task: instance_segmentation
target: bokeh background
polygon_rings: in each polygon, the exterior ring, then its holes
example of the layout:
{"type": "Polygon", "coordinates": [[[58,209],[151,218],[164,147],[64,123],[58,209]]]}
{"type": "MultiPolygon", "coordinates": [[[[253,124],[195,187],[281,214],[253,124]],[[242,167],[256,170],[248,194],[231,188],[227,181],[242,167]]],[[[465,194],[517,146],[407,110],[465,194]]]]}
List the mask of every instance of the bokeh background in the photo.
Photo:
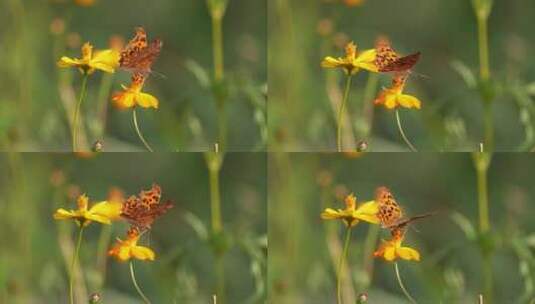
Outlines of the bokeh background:
{"type": "MultiPolygon", "coordinates": [[[[421,99],[423,106],[421,111],[401,110],[401,116],[407,136],[420,151],[474,151],[483,137],[483,108],[477,84],[479,64],[476,21],[471,1],[411,0],[403,1],[381,0],[324,0],[320,1],[276,0],[269,2],[268,43],[269,52],[268,67],[270,94],[269,120],[270,149],[274,151],[334,151],[336,146],[336,106],[343,94],[344,76],[341,70],[323,70],[319,64],[325,56],[342,56],[345,42],[354,40],[361,50],[372,48],[377,37],[382,34],[389,37],[395,49],[405,55],[421,50],[422,56],[404,91],[421,99]]],[[[531,32],[535,13],[535,2],[520,0],[506,1],[495,1],[489,20],[489,40],[492,87],[496,94],[493,105],[496,150],[504,151],[531,150],[535,144],[533,135],[535,64],[532,54],[535,50],[535,39],[531,32]]],[[[371,105],[380,88],[390,86],[390,77],[386,75],[379,76],[361,72],[354,79],[348,107],[352,120],[345,142],[350,143],[349,148],[355,146],[355,142],[366,141],[371,151],[402,151],[407,149],[401,140],[396,126],[394,113],[371,105]]]]}
{"type": "MultiPolygon", "coordinates": [[[[108,153],[89,158],[80,158],[66,154],[0,154],[0,278],[0,303],[68,303],[68,271],[77,228],[73,221],[54,221],[51,214],[58,208],[76,209],[75,196],[85,192],[92,201],[106,200],[110,191],[121,190],[128,197],[157,183],[162,187],[163,195],[162,200],[172,200],[175,207],[155,222],[148,238],[142,239],[139,244],[150,245],[158,256],[154,262],[135,262],[138,283],[153,303],[212,303],[215,282],[214,261],[210,235],[210,191],[204,155],[198,153],[162,154],[136,153],[108,153]]],[[[217,303],[264,303],[267,247],[266,164],[265,155],[254,153],[242,154],[225,154],[220,180],[223,224],[229,247],[223,259],[226,271],[226,302],[221,299],[217,303]]],[[[75,303],[87,303],[83,296],[96,292],[102,295],[102,303],[142,303],[130,280],[128,263],[120,263],[104,254],[109,248],[108,243],[118,237],[123,239],[128,226],[126,222],[116,222],[110,227],[93,223],[86,228],[80,258],[85,282],[77,287],[85,292],[75,303]]]]}
{"type": "MultiPolygon", "coordinates": [[[[435,211],[439,213],[434,217],[414,223],[407,233],[404,244],[420,251],[422,257],[421,262],[399,261],[400,271],[406,288],[419,303],[477,303],[477,296],[483,289],[483,273],[480,247],[483,243],[493,248],[491,270],[494,274],[493,297],[483,303],[531,303],[535,298],[533,287],[535,275],[535,225],[533,221],[535,192],[530,175],[535,166],[535,158],[526,154],[494,154],[488,174],[489,200],[491,234],[483,237],[478,234],[478,208],[476,176],[471,155],[466,153],[447,154],[373,153],[360,155],[294,153],[272,154],[269,160],[269,253],[268,284],[271,303],[312,304],[336,303],[336,282],[335,271],[344,236],[345,227],[340,221],[321,221],[320,214],[325,207],[344,208],[343,197],[352,191],[360,201],[372,200],[377,186],[388,186],[408,216],[435,211]]],[[[381,239],[390,239],[389,233],[367,223],[359,223],[353,230],[349,254],[351,281],[344,303],[355,303],[354,296],[364,292],[368,293],[370,303],[408,303],[397,284],[393,265],[382,260],[369,258],[381,239]]]]}
{"type": "MultiPolygon", "coordinates": [[[[67,118],[72,116],[75,102],[80,90],[81,78],[77,69],[57,69],[56,62],[63,55],[79,58],[81,45],[88,40],[98,49],[110,48],[110,40],[127,42],[133,35],[135,26],[144,26],[150,39],[161,38],[164,44],[161,55],[153,67],[154,72],[143,89],[160,99],[160,108],[156,110],[141,110],[138,114],[142,132],[156,151],[195,151],[211,149],[217,137],[216,109],[210,80],[213,74],[211,21],[206,1],[183,1],[165,0],[150,4],[141,0],[106,1],[102,0],[8,0],[0,3],[0,121],[0,149],[16,151],[61,151],[70,149],[70,131],[67,118]]],[[[225,83],[227,92],[226,109],[228,120],[227,150],[250,151],[265,147],[267,139],[265,101],[266,79],[266,29],[267,17],[265,0],[231,0],[223,22],[224,39],[225,83]]],[[[132,125],[131,111],[118,111],[111,106],[110,94],[121,89],[120,84],[128,85],[130,81],[128,72],[120,71],[111,76],[98,72],[90,76],[87,99],[83,106],[84,126],[80,138],[85,139],[88,147],[98,140],[103,142],[105,151],[144,151],[132,125]]]]}

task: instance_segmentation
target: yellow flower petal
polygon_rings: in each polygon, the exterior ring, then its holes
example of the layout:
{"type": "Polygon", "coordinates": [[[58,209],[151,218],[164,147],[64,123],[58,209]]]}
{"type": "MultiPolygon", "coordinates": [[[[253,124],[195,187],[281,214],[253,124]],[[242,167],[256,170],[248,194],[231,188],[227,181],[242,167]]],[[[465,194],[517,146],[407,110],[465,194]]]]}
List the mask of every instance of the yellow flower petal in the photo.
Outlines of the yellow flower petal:
{"type": "Polygon", "coordinates": [[[330,208],[326,208],[321,214],[321,218],[324,219],[328,220],[333,219],[338,219],[342,217],[342,216],[340,213],[340,212],[330,208]]]}
{"type": "Polygon", "coordinates": [[[334,58],[329,56],[330,57],[325,57],[321,63],[321,67],[326,68],[336,68],[344,65],[344,63],[342,60],[334,58]]]}
{"type": "Polygon", "coordinates": [[[128,91],[124,92],[123,92],[116,94],[113,98],[114,104],[117,108],[122,109],[130,108],[134,106],[135,104],[134,100],[135,94],[135,93],[128,91]]]}
{"type": "Polygon", "coordinates": [[[82,62],[78,59],[73,59],[69,57],[64,56],[60,58],[60,59],[57,63],[58,66],[64,68],[78,66],[82,64],[82,62]]]}
{"type": "Polygon", "coordinates": [[[420,255],[418,251],[409,247],[399,247],[396,251],[397,255],[403,259],[407,260],[411,260],[420,261],[420,255]]]}
{"type": "Polygon", "coordinates": [[[386,108],[391,110],[392,109],[396,108],[398,104],[397,101],[397,96],[394,94],[387,94],[385,97],[384,101],[384,105],[386,108]]]}
{"type": "Polygon", "coordinates": [[[157,99],[153,96],[149,94],[143,93],[139,93],[135,95],[136,103],[140,106],[144,108],[148,108],[152,107],[157,109],[159,104],[157,99]]]}
{"type": "Polygon", "coordinates": [[[377,224],[380,222],[377,216],[379,209],[377,202],[373,201],[369,201],[359,206],[356,211],[353,212],[353,216],[359,219],[370,223],[377,224]]]}
{"type": "Polygon", "coordinates": [[[135,258],[141,260],[148,260],[153,261],[155,258],[155,254],[150,248],[141,246],[135,246],[131,248],[131,255],[135,258]]]}
{"type": "Polygon", "coordinates": [[[415,97],[414,97],[410,95],[402,94],[398,96],[398,101],[400,105],[406,108],[413,108],[420,109],[421,107],[421,102],[415,97]]]}
{"type": "Polygon", "coordinates": [[[57,210],[56,211],[53,216],[54,219],[58,220],[69,219],[73,218],[77,216],[76,212],[70,211],[68,211],[62,208],[61,208],[57,210]]]}
{"type": "Polygon", "coordinates": [[[98,222],[104,224],[111,224],[111,220],[108,218],[104,216],[96,214],[92,214],[88,212],[85,214],[84,218],[88,220],[98,222]]]}
{"type": "Polygon", "coordinates": [[[383,258],[384,256],[384,259],[390,262],[392,262],[396,257],[396,251],[395,247],[391,246],[387,246],[384,251],[383,258]]]}
{"type": "Polygon", "coordinates": [[[122,211],[122,204],[119,202],[115,202],[104,201],[97,203],[90,208],[89,212],[96,215],[103,216],[111,220],[119,219],[122,211]]]}
{"type": "Polygon", "coordinates": [[[119,61],[120,55],[118,51],[112,50],[105,50],[103,51],[96,52],[94,57],[90,60],[89,65],[94,68],[110,73],[112,74],[119,65],[119,61]]]}

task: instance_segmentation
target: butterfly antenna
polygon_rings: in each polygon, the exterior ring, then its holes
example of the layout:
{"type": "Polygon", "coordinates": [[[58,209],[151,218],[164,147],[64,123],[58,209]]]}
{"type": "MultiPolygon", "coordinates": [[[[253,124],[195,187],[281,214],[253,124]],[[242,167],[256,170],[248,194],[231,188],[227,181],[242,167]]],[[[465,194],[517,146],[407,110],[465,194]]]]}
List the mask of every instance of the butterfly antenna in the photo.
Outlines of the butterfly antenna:
{"type": "Polygon", "coordinates": [[[152,75],[154,75],[160,77],[162,79],[167,79],[167,76],[161,73],[154,70],[153,70],[149,73],[152,75]]]}

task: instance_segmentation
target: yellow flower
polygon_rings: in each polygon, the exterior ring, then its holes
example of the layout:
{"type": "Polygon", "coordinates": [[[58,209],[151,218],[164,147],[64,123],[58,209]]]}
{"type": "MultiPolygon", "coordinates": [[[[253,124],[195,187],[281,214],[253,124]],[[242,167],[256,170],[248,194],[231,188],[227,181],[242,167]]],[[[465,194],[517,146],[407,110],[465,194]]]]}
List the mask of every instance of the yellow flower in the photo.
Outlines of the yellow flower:
{"type": "Polygon", "coordinates": [[[109,73],[113,73],[119,64],[119,59],[120,55],[118,51],[111,49],[93,52],[93,46],[87,41],[82,47],[82,58],[80,59],[63,56],[57,63],[59,67],[65,68],[70,67],[78,67],[82,73],[92,74],[96,69],[109,73]]]}
{"type": "Polygon", "coordinates": [[[326,220],[337,219],[342,219],[347,226],[352,227],[357,224],[360,219],[364,221],[375,224],[379,223],[379,220],[376,215],[378,211],[378,204],[374,201],[370,201],[363,204],[357,207],[357,203],[356,198],[352,193],[345,198],[346,208],[342,209],[335,210],[330,208],[326,208],[321,214],[321,218],[326,220]]]}
{"type": "Polygon", "coordinates": [[[402,229],[395,229],[392,233],[392,240],[384,241],[380,248],[374,253],[374,257],[383,257],[387,261],[391,262],[399,258],[406,260],[420,261],[420,253],[416,250],[409,247],[405,247],[401,246],[404,237],[404,233],[402,229]]]}
{"type": "Polygon", "coordinates": [[[141,92],[145,79],[145,77],[141,74],[134,74],[132,77],[132,82],[130,87],[122,86],[124,91],[119,93],[114,94],[112,98],[114,104],[117,108],[122,109],[131,108],[137,105],[146,108],[158,108],[159,102],[157,98],[149,94],[141,92]]]}
{"type": "Polygon", "coordinates": [[[91,208],[88,208],[89,202],[87,195],[82,195],[77,199],[78,209],[76,210],[66,210],[61,208],[56,211],[53,216],[56,220],[74,219],[80,226],[87,226],[92,221],[98,222],[104,224],[111,224],[111,221],[120,219],[122,205],[121,203],[104,201],[94,204],[91,208]]]}
{"type": "Polygon", "coordinates": [[[127,233],[127,239],[123,241],[124,240],[117,239],[117,243],[108,251],[108,255],[113,256],[123,263],[133,258],[141,260],[148,260],[153,261],[155,258],[155,253],[150,248],[142,246],[138,246],[137,243],[140,237],[139,230],[135,228],[131,228],[127,233]]]}
{"type": "Polygon", "coordinates": [[[334,58],[329,56],[324,58],[320,65],[324,68],[343,68],[346,73],[352,75],[356,73],[361,69],[364,69],[373,72],[378,72],[378,68],[375,64],[376,54],[376,50],[374,49],[367,50],[361,53],[357,52],[357,46],[352,42],[347,44],[345,49],[346,55],[345,57],[334,58]]]}
{"type": "Polygon", "coordinates": [[[348,6],[358,6],[362,4],[363,4],[364,0],[344,0],[343,2],[348,6]]]}
{"type": "Polygon", "coordinates": [[[395,76],[392,81],[392,87],[383,90],[374,102],[375,105],[383,105],[389,110],[398,108],[399,107],[421,109],[421,101],[415,97],[407,94],[403,94],[403,90],[407,79],[407,74],[401,74],[395,76]]]}
{"type": "Polygon", "coordinates": [[[94,5],[96,1],[94,0],[77,0],[73,1],[78,5],[80,6],[84,6],[86,7],[94,5]]]}

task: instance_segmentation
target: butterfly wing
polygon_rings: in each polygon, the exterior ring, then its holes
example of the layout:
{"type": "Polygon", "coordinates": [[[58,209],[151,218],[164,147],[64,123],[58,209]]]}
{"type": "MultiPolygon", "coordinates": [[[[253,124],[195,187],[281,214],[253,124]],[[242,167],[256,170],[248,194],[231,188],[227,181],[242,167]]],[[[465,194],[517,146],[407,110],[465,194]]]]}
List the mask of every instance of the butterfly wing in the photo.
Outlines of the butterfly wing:
{"type": "Polygon", "coordinates": [[[150,229],[152,224],[156,218],[164,214],[173,207],[172,202],[168,201],[166,203],[160,204],[162,193],[161,188],[158,184],[153,184],[152,189],[141,191],[138,197],[132,196],[127,200],[123,206],[122,216],[127,219],[130,223],[141,230],[145,230],[150,229]]]}
{"type": "Polygon", "coordinates": [[[389,63],[379,68],[380,73],[381,72],[398,72],[407,71],[411,69],[419,60],[422,52],[418,52],[413,54],[405,56],[406,57],[397,58],[396,60],[389,63]]]}
{"type": "Polygon", "coordinates": [[[148,44],[146,32],[143,28],[136,28],[136,35],[127,45],[121,53],[120,60],[120,67],[126,70],[136,73],[140,73],[145,75],[151,72],[151,67],[161,52],[162,42],[161,40],[157,39],[148,44]]]}
{"type": "Polygon", "coordinates": [[[385,187],[379,187],[376,191],[376,202],[378,203],[379,207],[377,216],[381,223],[384,228],[388,228],[402,218],[403,214],[401,209],[399,205],[398,205],[389,189],[385,187]]]}

